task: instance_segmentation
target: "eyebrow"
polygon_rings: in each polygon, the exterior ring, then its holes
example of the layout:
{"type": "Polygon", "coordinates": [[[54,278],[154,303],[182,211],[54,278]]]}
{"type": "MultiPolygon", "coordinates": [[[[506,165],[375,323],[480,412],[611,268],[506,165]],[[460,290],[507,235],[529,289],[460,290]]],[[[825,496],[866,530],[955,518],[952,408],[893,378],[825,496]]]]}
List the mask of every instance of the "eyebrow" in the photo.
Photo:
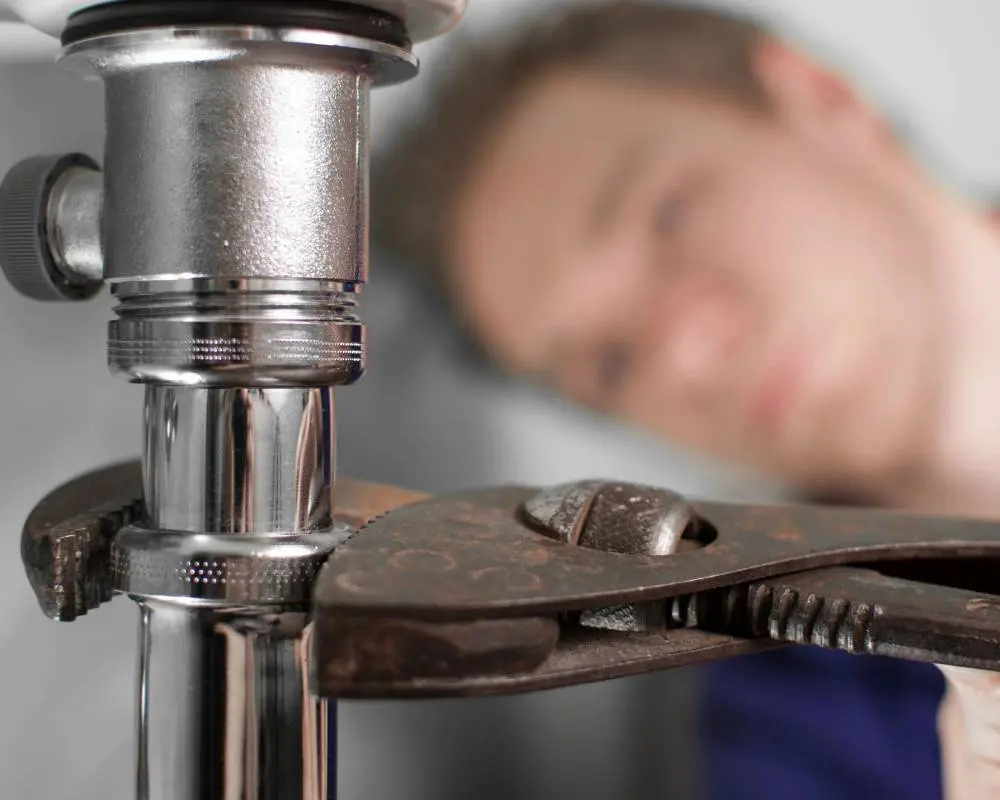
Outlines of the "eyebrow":
{"type": "Polygon", "coordinates": [[[587,231],[596,236],[605,231],[609,223],[617,214],[624,201],[629,186],[639,175],[643,166],[648,162],[654,150],[654,142],[648,140],[631,145],[612,167],[598,192],[597,197],[588,215],[587,222],[587,231]]]}

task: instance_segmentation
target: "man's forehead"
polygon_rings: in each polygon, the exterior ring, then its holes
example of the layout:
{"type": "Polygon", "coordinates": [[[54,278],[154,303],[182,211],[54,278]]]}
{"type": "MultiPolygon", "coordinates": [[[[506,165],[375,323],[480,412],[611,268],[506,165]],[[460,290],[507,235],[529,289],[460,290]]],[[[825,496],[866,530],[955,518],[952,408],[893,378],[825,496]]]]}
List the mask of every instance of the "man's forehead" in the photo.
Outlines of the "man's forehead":
{"type": "MultiPolygon", "coordinates": [[[[667,102],[670,96],[642,87],[621,84],[606,76],[562,71],[542,78],[513,103],[506,117],[494,133],[492,146],[486,150],[470,182],[475,193],[493,195],[492,202],[526,206],[536,196],[555,201],[563,188],[573,199],[582,200],[576,193],[597,188],[590,185],[599,174],[604,179],[610,167],[621,163],[627,155],[649,147],[651,139],[657,139],[662,148],[680,124],[682,99],[676,104],[667,102]]],[[[553,224],[558,209],[548,206],[545,221],[553,224]]]]}
{"type": "Polygon", "coordinates": [[[750,120],[745,112],[715,98],[692,94],[656,84],[628,81],[612,75],[578,71],[562,71],[541,77],[511,104],[507,114],[493,134],[492,146],[486,149],[474,176],[488,179],[496,189],[513,188],[512,173],[542,173],[548,178],[558,172],[567,180],[582,179],[590,172],[617,168],[612,162],[625,165],[644,160],[639,154],[653,149],[665,154],[675,143],[698,141],[704,145],[717,139],[724,147],[733,137],[741,122],[750,120]]]}
{"type": "Polygon", "coordinates": [[[668,90],[658,90],[648,86],[622,81],[608,75],[590,71],[574,70],[556,70],[539,77],[514,100],[509,108],[503,127],[508,137],[516,139],[520,136],[560,136],[568,128],[574,127],[574,138],[578,140],[593,138],[593,131],[614,132],[625,122],[657,116],[651,104],[659,98],[667,99],[672,93],[668,90]],[[583,122],[587,128],[575,127],[583,122]]]}
{"type": "MultiPolygon", "coordinates": [[[[505,127],[509,129],[515,125],[545,124],[560,119],[565,122],[586,119],[610,130],[622,121],[656,118],[665,124],[676,118],[680,124],[687,119],[699,117],[701,113],[723,109],[736,110],[736,104],[713,94],[650,79],[633,77],[594,68],[572,67],[556,67],[538,76],[513,98],[508,108],[505,127]]],[[[578,131],[582,137],[587,131],[578,131]]]]}

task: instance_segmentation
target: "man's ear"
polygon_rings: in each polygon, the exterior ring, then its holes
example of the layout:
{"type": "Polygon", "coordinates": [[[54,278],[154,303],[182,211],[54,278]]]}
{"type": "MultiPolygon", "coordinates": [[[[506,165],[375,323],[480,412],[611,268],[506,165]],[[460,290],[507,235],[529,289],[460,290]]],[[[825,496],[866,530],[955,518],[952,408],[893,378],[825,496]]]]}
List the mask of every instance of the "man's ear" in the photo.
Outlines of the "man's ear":
{"type": "Polygon", "coordinates": [[[817,125],[843,133],[851,130],[880,136],[891,135],[888,125],[844,78],[787,44],[775,39],[765,38],[758,44],[754,57],[754,67],[759,79],[777,112],[789,120],[811,126],[817,125]]]}

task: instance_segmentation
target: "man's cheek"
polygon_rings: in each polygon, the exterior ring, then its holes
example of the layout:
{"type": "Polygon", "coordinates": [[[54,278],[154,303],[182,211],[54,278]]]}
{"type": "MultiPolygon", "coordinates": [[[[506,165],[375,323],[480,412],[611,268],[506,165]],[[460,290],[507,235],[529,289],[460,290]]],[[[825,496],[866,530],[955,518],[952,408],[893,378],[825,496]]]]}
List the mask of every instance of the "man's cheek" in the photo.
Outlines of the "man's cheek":
{"type": "Polygon", "coordinates": [[[645,370],[639,369],[627,387],[619,396],[616,410],[620,415],[643,429],[671,442],[693,448],[714,456],[729,456],[744,448],[736,439],[736,428],[731,424],[733,395],[727,391],[694,392],[689,385],[677,381],[670,372],[664,375],[651,366],[645,370]]]}

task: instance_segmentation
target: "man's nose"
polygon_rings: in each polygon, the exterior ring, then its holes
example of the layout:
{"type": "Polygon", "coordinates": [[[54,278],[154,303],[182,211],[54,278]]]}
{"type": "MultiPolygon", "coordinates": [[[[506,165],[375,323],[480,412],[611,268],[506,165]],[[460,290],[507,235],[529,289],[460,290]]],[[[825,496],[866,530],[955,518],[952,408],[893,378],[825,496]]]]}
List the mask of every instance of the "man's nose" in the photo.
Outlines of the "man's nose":
{"type": "Polygon", "coordinates": [[[722,390],[747,340],[748,329],[746,304],[729,288],[715,281],[678,276],[676,283],[665,285],[659,297],[651,295],[647,298],[640,347],[651,356],[647,361],[652,368],[682,391],[697,393],[722,390]]]}

